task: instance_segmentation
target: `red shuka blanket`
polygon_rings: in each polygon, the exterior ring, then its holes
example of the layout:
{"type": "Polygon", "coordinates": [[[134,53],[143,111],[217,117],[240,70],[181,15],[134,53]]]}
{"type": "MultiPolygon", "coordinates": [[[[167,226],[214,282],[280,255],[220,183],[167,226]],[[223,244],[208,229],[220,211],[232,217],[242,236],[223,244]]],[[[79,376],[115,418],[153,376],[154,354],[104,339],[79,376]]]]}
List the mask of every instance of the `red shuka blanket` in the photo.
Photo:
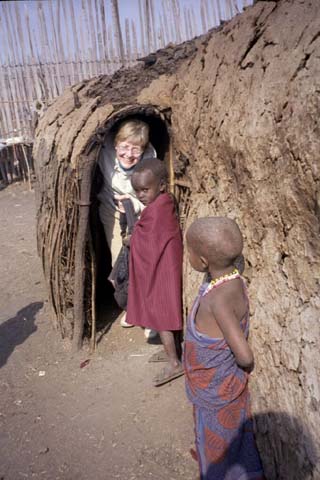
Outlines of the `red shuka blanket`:
{"type": "Polygon", "coordinates": [[[182,259],[183,253],[181,233],[172,197],[166,193],[162,193],[144,209],[139,220],[135,225],[130,244],[129,282],[127,316],[126,321],[131,324],[145,327],[160,331],[173,331],[182,329],[182,259]]]}

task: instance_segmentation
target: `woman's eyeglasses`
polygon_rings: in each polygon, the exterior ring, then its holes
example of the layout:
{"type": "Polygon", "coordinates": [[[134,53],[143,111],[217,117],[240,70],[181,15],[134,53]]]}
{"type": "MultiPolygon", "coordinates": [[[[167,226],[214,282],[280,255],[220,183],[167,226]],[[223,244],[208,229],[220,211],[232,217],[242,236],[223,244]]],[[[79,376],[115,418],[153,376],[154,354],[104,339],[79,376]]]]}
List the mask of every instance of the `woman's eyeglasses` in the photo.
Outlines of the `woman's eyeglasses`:
{"type": "Polygon", "coordinates": [[[116,146],[116,150],[121,154],[130,154],[135,157],[138,157],[142,155],[143,151],[144,150],[140,147],[123,144],[122,145],[121,143],[116,146]]]}

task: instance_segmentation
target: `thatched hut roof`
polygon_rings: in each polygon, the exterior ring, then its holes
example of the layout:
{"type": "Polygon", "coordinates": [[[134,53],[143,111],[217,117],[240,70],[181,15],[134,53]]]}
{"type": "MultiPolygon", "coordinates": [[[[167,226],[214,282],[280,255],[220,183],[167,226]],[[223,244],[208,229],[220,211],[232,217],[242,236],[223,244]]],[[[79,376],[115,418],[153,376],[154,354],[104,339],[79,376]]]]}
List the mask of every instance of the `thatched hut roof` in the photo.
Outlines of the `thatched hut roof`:
{"type": "MultiPolygon", "coordinates": [[[[253,301],[253,326],[258,375],[254,384],[256,404],[265,411],[284,408],[297,418],[307,414],[311,432],[316,433],[320,426],[316,406],[320,402],[318,341],[319,335],[319,224],[320,220],[319,167],[320,137],[319,133],[320,21],[318,0],[281,0],[277,2],[260,1],[217,31],[175,48],[169,47],[129,70],[121,70],[111,77],[106,76],[84,82],[69,89],[49,107],[39,124],[34,147],[38,181],[38,242],[56,322],[62,334],[79,342],[83,310],[89,318],[92,277],[89,267],[94,254],[88,234],[88,222],[93,213],[89,206],[95,190],[95,164],[103,136],[122,118],[134,115],[141,117],[150,123],[154,142],[163,147],[162,157],[168,162],[186,225],[195,217],[210,214],[228,215],[237,219],[245,235],[246,272],[253,301]]],[[[294,460],[280,472],[275,465],[269,465],[269,478],[303,479],[317,468],[309,447],[305,450],[298,437],[290,437],[290,420],[281,429],[294,460]],[[296,455],[296,451],[304,452],[304,460],[296,455]]],[[[199,280],[186,264],[184,291],[189,304],[199,280]]],[[[280,447],[270,442],[270,451],[280,447]]],[[[272,426],[266,422],[265,429],[272,431],[272,426]]]]}

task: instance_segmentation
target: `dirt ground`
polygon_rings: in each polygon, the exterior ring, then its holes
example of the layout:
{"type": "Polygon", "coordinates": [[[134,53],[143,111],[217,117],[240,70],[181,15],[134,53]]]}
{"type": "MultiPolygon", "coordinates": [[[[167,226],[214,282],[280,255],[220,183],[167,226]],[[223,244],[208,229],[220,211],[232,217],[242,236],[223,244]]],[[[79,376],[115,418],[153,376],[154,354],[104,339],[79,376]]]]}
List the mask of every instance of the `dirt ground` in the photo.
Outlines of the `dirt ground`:
{"type": "Polygon", "coordinates": [[[117,320],[100,341],[96,352],[91,358],[86,347],[81,353],[71,356],[52,326],[40,261],[36,253],[34,192],[29,192],[24,184],[14,184],[0,191],[0,260],[1,264],[0,297],[1,306],[0,321],[0,480],[38,479],[53,480],[105,480],[112,479],[135,480],[196,480],[197,466],[188,452],[193,443],[192,409],[185,396],[183,377],[157,389],[152,386],[152,378],[163,364],[147,364],[147,358],[160,347],[146,343],[142,330],[138,328],[122,329],[117,320]],[[83,369],[79,365],[87,359],[91,359],[83,369]]]}

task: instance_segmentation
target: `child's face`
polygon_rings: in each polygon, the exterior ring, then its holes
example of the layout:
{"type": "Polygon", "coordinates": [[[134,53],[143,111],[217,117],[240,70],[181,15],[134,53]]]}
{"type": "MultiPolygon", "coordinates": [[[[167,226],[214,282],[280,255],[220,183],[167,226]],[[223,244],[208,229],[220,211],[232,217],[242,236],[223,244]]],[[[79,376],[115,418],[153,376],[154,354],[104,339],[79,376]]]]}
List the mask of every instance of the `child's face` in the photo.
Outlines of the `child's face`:
{"type": "Polygon", "coordinates": [[[131,181],[132,185],[140,202],[144,205],[148,205],[155,200],[160,193],[164,192],[165,188],[164,183],[160,180],[149,170],[145,170],[141,172],[133,173],[131,181]]]}
{"type": "Polygon", "coordinates": [[[122,167],[126,169],[130,169],[138,163],[143,153],[143,148],[139,145],[136,144],[128,139],[125,141],[123,141],[116,144],[115,147],[117,158],[122,167]]]}
{"type": "Polygon", "coordinates": [[[192,242],[190,242],[190,238],[188,241],[188,235],[186,238],[187,242],[187,246],[188,256],[189,262],[193,269],[194,269],[199,272],[205,272],[208,270],[208,266],[205,260],[197,254],[192,245],[192,242]]]}

